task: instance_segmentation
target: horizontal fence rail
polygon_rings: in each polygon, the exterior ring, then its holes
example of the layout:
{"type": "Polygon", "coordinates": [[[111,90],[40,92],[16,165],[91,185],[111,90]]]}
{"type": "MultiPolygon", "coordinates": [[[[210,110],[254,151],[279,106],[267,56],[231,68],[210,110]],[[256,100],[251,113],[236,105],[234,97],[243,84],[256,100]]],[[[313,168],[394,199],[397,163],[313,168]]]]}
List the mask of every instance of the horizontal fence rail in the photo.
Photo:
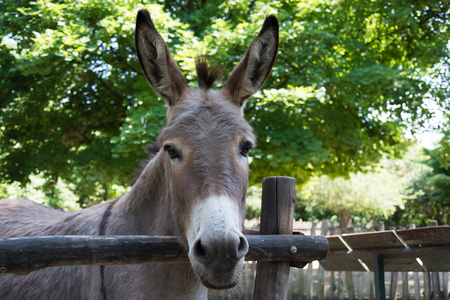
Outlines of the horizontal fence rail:
{"type": "MultiPolygon", "coordinates": [[[[129,236],[79,236],[50,236],[7,238],[0,239],[0,274],[17,274],[24,275],[37,270],[49,267],[73,265],[105,265],[128,264],[163,263],[188,262],[187,254],[178,241],[177,237],[129,236]]],[[[323,236],[283,235],[246,235],[249,245],[249,251],[245,259],[249,261],[281,261],[302,262],[306,263],[325,258],[328,251],[328,240],[323,236]]]]}

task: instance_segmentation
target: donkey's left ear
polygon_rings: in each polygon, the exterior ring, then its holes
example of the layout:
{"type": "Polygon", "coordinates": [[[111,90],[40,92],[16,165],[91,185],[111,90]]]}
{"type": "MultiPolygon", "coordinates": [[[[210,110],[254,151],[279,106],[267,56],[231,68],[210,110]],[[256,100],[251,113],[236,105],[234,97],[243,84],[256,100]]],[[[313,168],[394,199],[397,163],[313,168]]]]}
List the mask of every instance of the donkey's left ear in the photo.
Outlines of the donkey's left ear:
{"type": "Polygon", "coordinates": [[[247,99],[260,89],[270,73],[275,61],[278,49],[279,31],[278,19],[275,16],[271,15],[266,18],[260,33],[254,40],[244,56],[231,75],[224,87],[223,92],[229,95],[237,105],[242,107],[247,99]]]}

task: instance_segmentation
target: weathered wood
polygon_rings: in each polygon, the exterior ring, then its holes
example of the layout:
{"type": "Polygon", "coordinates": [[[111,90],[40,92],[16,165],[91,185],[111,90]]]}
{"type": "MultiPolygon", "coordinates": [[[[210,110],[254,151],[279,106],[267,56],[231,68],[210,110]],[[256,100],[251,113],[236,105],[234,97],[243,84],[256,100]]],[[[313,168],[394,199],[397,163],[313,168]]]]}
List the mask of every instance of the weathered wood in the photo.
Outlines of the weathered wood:
{"type": "MultiPolygon", "coordinates": [[[[325,298],[325,276],[324,269],[320,264],[318,272],[318,284],[317,299],[320,300],[324,300],[325,298]]],[[[323,219],[322,222],[322,226],[321,235],[326,236],[328,232],[329,222],[327,219],[323,219]]]]}
{"type": "Polygon", "coordinates": [[[372,272],[374,268],[373,254],[378,254],[383,255],[385,267],[385,271],[423,271],[422,263],[418,263],[417,258],[431,271],[438,272],[450,270],[450,226],[441,226],[439,227],[432,227],[394,231],[348,234],[340,236],[332,236],[328,237],[330,250],[326,259],[321,261],[321,265],[327,270],[365,271],[365,265],[372,272]],[[363,266],[360,262],[364,262],[363,266]]]}
{"type": "Polygon", "coordinates": [[[345,279],[345,275],[344,271],[340,271],[339,273],[338,271],[338,277],[337,294],[337,299],[339,300],[343,300],[344,298],[344,290],[345,282],[344,284],[345,279]]]}
{"type": "Polygon", "coordinates": [[[402,272],[402,300],[408,300],[409,298],[409,287],[408,276],[408,272],[402,272]]]}
{"type": "Polygon", "coordinates": [[[327,239],[323,236],[286,235],[261,235],[257,236],[246,236],[249,243],[249,251],[245,258],[247,260],[251,261],[274,262],[288,262],[292,261],[309,262],[322,259],[327,256],[328,248],[328,244],[327,239]],[[297,250],[292,252],[293,247],[297,250]]]}
{"type": "MultiPolygon", "coordinates": [[[[288,234],[292,233],[294,210],[296,200],[295,179],[288,177],[268,177],[263,180],[262,202],[261,209],[261,224],[260,226],[261,234],[288,234]]],[[[259,300],[268,299],[286,299],[287,295],[290,266],[290,262],[259,262],[257,266],[257,273],[255,281],[254,298],[259,300]]],[[[293,251],[298,251],[298,249],[293,249],[293,251]]]]}
{"type": "MultiPolygon", "coordinates": [[[[334,294],[337,289],[337,287],[335,279],[335,272],[333,271],[331,272],[330,273],[330,296],[329,294],[330,300],[334,300],[334,294]]],[[[332,222],[330,227],[330,231],[329,235],[333,236],[334,234],[335,236],[336,226],[335,222],[332,222]]],[[[329,244],[329,249],[331,249],[331,248],[329,244]]],[[[342,245],[344,247],[345,249],[345,245],[342,245]]],[[[322,267],[322,263],[321,261],[321,265],[322,267]]],[[[342,244],[342,242],[340,243],[342,244]]],[[[330,241],[329,242],[330,244],[330,241]]]]}
{"type": "Polygon", "coordinates": [[[418,271],[413,273],[414,279],[414,299],[420,299],[420,280],[418,271]]]}
{"type": "Polygon", "coordinates": [[[389,299],[396,299],[397,290],[398,284],[398,272],[391,272],[391,280],[389,292],[389,299]]]}
{"type": "Polygon", "coordinates": [[[364,286],[363,279],[363,273],[359,271],[357,276],[358,276],[357,280],[358,284],[357,283],[358,300],[362,300],[364,299],[363,290],[363,284],[364,286]]]}
{"type": "Polygon", "coordinates": [[[428,300],[431,299],[431,293],[430,272],[428,272],[427,270],[423,273],[424,283],[424,299],[428,300]]]}
{"type": "MultiPolygon", "coordinates": [[[[329,244],[329,255],[325,259],[320,261],[321,266],[326,270],[333,271],[349,270],[354,271],[364,271],[366,270],[357,259],[355,261],[354,257],[349,256],[349,250],[347,246],[343,242],[341,237],[336,235],[332,235],[327,237],[329,244]],[[335,257],[337,254],[339,257],[335,257]]],[[[333,279],[331,283],[333,292],[337,287],[337,286],[333,279]]]]}
{"type": "Polygon", "coordinates": [[[434,227],[438,226],[438,221],[436,220],[429,220],[429,225],[430,227],[434,227]]]}
{"type": "MultiPolygon", "coordinates": [[[[308,267],[307,280],[308,278],[306,289],[307,289],[306,294],[306,299],[308,300],[312,300],[314,296],[314,285],[313,272],[313,268],[312,264],[309,264],[308,267]]],[[[315,221],[314,220],[311,230],[311,235],[316,235],[317,222],[315,221]]]]}
{"type": "Polygon", "coordinates": [[[386,298],[385,288],[384,281],[384,267],[383,256],[381,255],[374,255],[374,269],[375,291],[375,299],[378,300],[385,300],[386,298]]]}
{"type": "MultiPolygon", "coordinates": [[[[431,280],[431,284],[433,291],[433,299],[437,299],[435,300],[441,299],[440,290],[439,277],[439,273],[435,272],[433,272],[430,274],[431,280]]],[[[438,222],[435,220],[430,220],[430,222],[429,226],[432,227],[436,227],[438,226],[438,222]]],[[[430,266],[426,266],[429,268],[430,270],[430,266]]],[[[424,263],[429,263],[425,261],[424,263]]]]}
{"type": "Polygon", "coordinates": [[[185,252],[178,242],[176,237],[147,237],[135,236],[131,237],[111,236],[48,236],[46,237],[32,237],[0,239],[0,267],[3,273],[27,274],[31,271],[53,266],[72,265],[88,265],[133,264],[139,262],[183,262],[188,260],[185,252]]]}
{"type": "Polygon", "coordinates": [[[443,294],[444,300],[448,300],[449,299],[448,282],[448,272],[444,272],[442,275],[443,279],[443,294]]]}
{"type": "MultiPolygon", "coordinates": [[[[291,261],[290,262],[290,266],[293,267],[298,268],[302,268],[308,264],[310,262],[305,261],[293,260],[291,261]]],[[[260,235],[260,231],[258,230],[244,229],[243,232],[246,235],[260,235]]],[[[304,235],[304,234],[298,231],[294,231],[293,230],[292,235],[304,235]]],[[[324,241],[322,236],[321,240],[324,241]]],[[[327,242],[328,244],[328,241],[327,242]]]]}
{"type": "Polygon", "coordinates": [[[370,284],[369,289],[369,300],[374,300],[375,298],[375,286],[374,273],[371,273],[369,277],[370,284]]]}
{"type": "Polygon", "coordinates": [[[354,300],[355,298],[355,291],[353,279],[353,273],[350,271],[345,271],[345,282],[347,289],[349,300],[354,300]]]}
{"type": "Polygon", "coordinates": [[[432,247],[401,249],[388,249],[370,250],[338,251],[330,251],[327,256],[326,259],[320,262],[325,269],[331,271],[345,270],[358,271],[366,271],[357,259],[361,259],[369,269],[370,271],[374,271],[374,266],[373,257],[369,257],[374,254],[383,255],[385,264],[385,271],[398,271],[402,272],[407,271],[423,271],[423,267],[415,259],[419,258],[425,262],[425,260],[421,257],[430,257],[434,256],[435,263],[433,265],[429,264],[426,266],[431,266],[429,270],[431,271],[442,272],[450,270],[450,246],[447,247],[432,247]],[[441,266],[438,265],[436,258],[441,259],[441,266]]]}
{"type": "Polygon", "coordinates": [[[437,299],[442,299],[441,294],[440,286],[439,273],[437,272],[432,272],[431,275],[431,281],[433,292],[433,299],[439,300],[437,299]]]}
{"type": "MultiPolygon", "coordinates": [[[[159,263],[184,262],[188,261],[187,255],[176,237],[124,236],[50,236],[46,237],[31,237],[4,239],[0,239],[0,273],[26,274],[32,271],[48,267],[67,265],[103,265],[126,264],[159,263]]],[[[249,250],[245,260],[268,261],[303,261],[308,262],[325,257],[328,249],[328,244],[326,238],[322,236],[285,235],[255,235],[246,237],[249,243],[249,250]],[[290,252],[293,246],[298,250],[294,253],[290,252]]]]}

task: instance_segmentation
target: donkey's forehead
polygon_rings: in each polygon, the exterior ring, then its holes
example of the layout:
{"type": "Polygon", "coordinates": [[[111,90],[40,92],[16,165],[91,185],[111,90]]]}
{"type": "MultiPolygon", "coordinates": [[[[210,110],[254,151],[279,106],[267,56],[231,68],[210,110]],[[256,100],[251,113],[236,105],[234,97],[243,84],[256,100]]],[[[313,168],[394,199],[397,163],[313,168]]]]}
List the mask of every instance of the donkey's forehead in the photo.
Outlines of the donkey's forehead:
{"type": "Polygon", "coordinates": [[[206,134],[209,135],[213,134],[216,139],[226,140],[237,135],[244,135],[249,139],[254,141],[254,137],[251,126],[245,121],[241,108],[231,102],[221,91],[209,90],[190,90],[183,99],[169,109],[168,114],[168,125],[162,132],[160,138],[164,140],[176,137],[194,140],[202,137],[206,134]]]}

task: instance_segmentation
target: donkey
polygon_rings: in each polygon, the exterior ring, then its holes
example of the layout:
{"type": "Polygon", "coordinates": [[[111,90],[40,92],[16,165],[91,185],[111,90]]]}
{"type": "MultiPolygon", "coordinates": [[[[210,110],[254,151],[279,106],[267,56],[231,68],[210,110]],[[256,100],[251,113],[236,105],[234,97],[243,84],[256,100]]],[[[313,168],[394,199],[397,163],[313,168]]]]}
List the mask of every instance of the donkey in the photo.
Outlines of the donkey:
{"type": "Polygon", "coordinates": [[[115,199],[75,212],[66,212],[46,207],[23,198],[16,200],[0,199],[0,238],[46,235],[136,235],[177,236],[188,254],[189,263],[98,266],[72,266],[48,268],[25,275],[0,275],[0,299],[206,299],[208,289],[228,289],[236,287],[249,245],[242,231],[245,212],[245,200],[248,183],[248,154],[256,142],[251,127],[243,118],[243,107],[247,99],[262,86],[272,69],[278,48],[278,20],[273,16],[267,17],[261,30],[221,90],[212,90],[219,72],[213,71],[204,60],[197,60],[198,89],[189,88],[163,40],[154,25],[147,10],[140,10],[137,16],[135,41],[139,62],[151,86],[160,94],[167,104],[167,126],[161,131],[158,141],[160,149],[147,164],[129,192],[115,199]]]}

